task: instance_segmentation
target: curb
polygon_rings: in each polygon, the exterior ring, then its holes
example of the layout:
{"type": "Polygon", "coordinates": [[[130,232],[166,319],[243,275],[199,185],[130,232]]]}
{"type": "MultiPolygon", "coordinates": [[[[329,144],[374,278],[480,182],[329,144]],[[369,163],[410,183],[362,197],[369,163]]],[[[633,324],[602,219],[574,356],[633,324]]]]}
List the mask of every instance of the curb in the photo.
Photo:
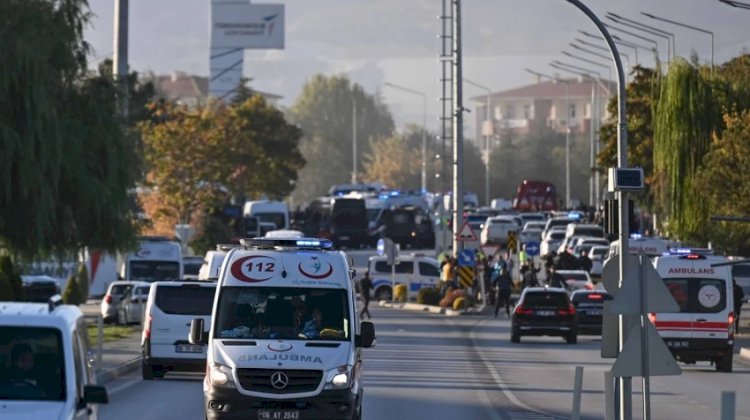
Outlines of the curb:
{"type": "Polygon", "coordinates": [[[750,348],[744,348],[744,347],[740,349],[739,356],[747,361],[750,361],[750,348]]]}
{"type": "Polygon", "coordinates": [[[105,370],[97,374],[96,378],[97,380],[97,384],[101,385],[113,380],[126,374],[137,369],[141,364],[142,357],[140,356],[129,361],[119,365],[113,368],[105,370]]]}

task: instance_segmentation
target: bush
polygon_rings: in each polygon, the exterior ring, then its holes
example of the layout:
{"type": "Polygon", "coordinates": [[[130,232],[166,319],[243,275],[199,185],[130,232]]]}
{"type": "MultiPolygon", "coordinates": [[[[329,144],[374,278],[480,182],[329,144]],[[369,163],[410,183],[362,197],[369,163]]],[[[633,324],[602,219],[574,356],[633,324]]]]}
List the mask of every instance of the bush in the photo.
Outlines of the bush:
{"type": "Polygon", "coordinates": [[[398,284],[395,286],[394,293],[394,300],[400,302],[405,302],[407,299],[407,289],[406,285],[402,284],[398,284]]]}
{"type": "Polygon", "coordinates": [[[0,301],[13,301],[14,297],[13,291],[9,281],[7,277],[4,272],[0,271],[0,301]]]}
{"type": "Polygon", "coordinates": [[[63,303],[73,305],[79,306],[82,302],[82,300],[78,283],[75,276],[72,276],[68,279],[66,287],[62,295],[63,303]]]}
{"type": "Polygon", "coordinates": [[[452,306],[453,310],[460,310],[464,308],[465,300],[465,298],[463,297],[457,297],[454,301],[452,306]]]}
{"type": "Polygon", "coordinates": [[[441,290],[438,288],[434,288],[424,287],[419,290],[417,296],[417,303],[436,306],[438,305],[441,299],[441,290]]]}
{"type": "Polygon", "coordinates": [[[449,289],[446,293],[444,298],[440,301],[439,306],[447,308],[452,308],[454,302],[457,298],[465,296],[465,291],[461,289],[449,289]]]}
{"type": "Polygon", "coordinates": [[[11,288],[13,296],[10,300],[22,301],[24,296],[23,289],[22,279],[15,268],[11,258],[8,256],[2,256],[0,259],[0,271],[4,273],[6,277],[6,280],[11,288]]]}
{"type": "Polygon", "coordinates": [[[85,264],[81,263],[78,268],[76,276],[76,281],[78,284],[81,299],[81,303],[85,303],[87,301],[89,294],[89,278],[87,269],[85,264]]]}

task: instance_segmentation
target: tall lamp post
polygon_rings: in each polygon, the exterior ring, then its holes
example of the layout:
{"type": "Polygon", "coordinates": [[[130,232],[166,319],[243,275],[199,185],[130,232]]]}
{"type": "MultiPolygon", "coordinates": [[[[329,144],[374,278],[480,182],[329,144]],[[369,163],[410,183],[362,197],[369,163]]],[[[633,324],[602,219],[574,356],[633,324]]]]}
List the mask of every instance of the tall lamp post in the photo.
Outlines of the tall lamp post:
{"type": "Polygon", "coordinates": [[[426,167],[427,169],[426,156],[427,151],[426,142],[426,129],[427,131],[426,122],[427,118],[426,103],[426,94],[422,92],[405,87],[386,82],[385,85],[392,88],[406,92],[411,94],[420,96],[422,98],[423,108],[422,146],[421,147],[421,192],[427,192],[427,175],[426,167]]]}
{"type": "MultiPolygon", "coordinates": [[[[659,37],[666,40],[667,46],[667,61],[669,64],[675,55],[675,34],[631,19],[619,15],[614,13],[608,12],[606,18],[614,22],[645,33],[659,37]],[[670,39],[671,41],[671,56],[670,53],[670,39]]],[[[614,35],[613,39],[617,39],[614,35]]]]}
{"type": "Polygon", "coordinates": [[[565,140],[565,194],[566,208],[570,208],[571,203],[570,188],[570,124],[569,93],[569,89],[570,81],[551,76],[531,70],[532,69],[525,68],[526,71],[541,78],[545,78],[560,83],[564,83],[566,87],[565,102],[565,119],[566,123],[565,140]]]}
{"type": "Polygon", "coordinates": [[[491,89],[480,84],[464,78],[464,82],[483,90],[486,92],[485,117],[483,127],[483,134],[485,142],[485,205],[490,206],[490,158],[491,152],[490,143],[490,139],[492,135],[492,123],[490,118],[491,114],[490,110],[491,108],[490,100],[491,96],[491,89]],[[486,134],[484,127],[485,123],[487,126],[486,134]]]}
{"type": "Polygon", "coordinates": [[[660,17],[654,15],[649,13],[641,12],[641,14],[652,19],[668,23],[710,35],[710,56],[711,70],[713,73],[714,63],[714,32],[683,23],[660,17]]]}

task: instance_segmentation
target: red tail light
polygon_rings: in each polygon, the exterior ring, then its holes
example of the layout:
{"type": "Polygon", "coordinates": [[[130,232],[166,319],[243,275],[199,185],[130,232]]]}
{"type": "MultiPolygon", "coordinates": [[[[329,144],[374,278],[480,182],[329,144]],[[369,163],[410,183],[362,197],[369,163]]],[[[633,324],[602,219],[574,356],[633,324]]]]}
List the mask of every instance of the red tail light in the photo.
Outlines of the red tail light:
{"type": "Polygon", "coordinates": [[[522,305],[518,305],[514,311],[515,314],[522,315],[529,315],[533,313],[533,310],[528,308],[526,308],[522,305]]]}
{"type": "Polygon", "coordinates": [[[149,339],[150,337],[150,333],[152,321],[152,317],[150,313],[147,316],[146,322],[144,326],[144,330],[143,333],[144,339],[149,339]]]}
{"type": "Polygon", "coordinates": [[[655,325],[656,323],[656,314],[654,313],[649,313],[648,316],[649,321],[653,324],[655,325]]]}
{"type": "Polygon", "coordinates": [[[106,295],[104,299],[105,303],[110,304],[112,303],[112,296],[110,295],[106,295]]]}
{"type": "Polygon", "coordinates": [[[728,330],[728,334],[730,339],[733,339],[735,331],[734,332],[735,320],[735,314],[731,311],[728,316],[728,327],[727,325],[728,330]]]}
{"type": "Polygon", "coordinates": [[[603,295],[594,293],[592,293],[588,295],[588,298],[591,300],[601,300],[603,299],[603,295]]]}
{"type": "Polygon", "coordinates": [[[570,303],[567,309],[564,309],[558,310],[558,314],[563,315],[575,315],[576,311],[574,306],[571,304],[570,303]]]}

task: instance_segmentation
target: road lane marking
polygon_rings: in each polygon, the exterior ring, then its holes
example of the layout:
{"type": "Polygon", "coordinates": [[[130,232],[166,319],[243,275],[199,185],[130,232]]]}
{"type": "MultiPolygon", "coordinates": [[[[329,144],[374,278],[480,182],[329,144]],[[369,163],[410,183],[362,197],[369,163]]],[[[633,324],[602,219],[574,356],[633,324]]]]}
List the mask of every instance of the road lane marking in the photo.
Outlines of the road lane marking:
{"type": "Polygon", "coordinates": [[[111,395],[116,394],[122,391],[135,385],[140,382],[140,379],[132,379],[116,387],[112,388],[108,388],[108,394],[111,395]]]}
{"type": "MultiPolygon", "coordinates": [[[[536,417],[536,418],[559,419],[564,419],[564,417],[559,417],[531,407],[522,402],[510,389],[501,376],[493,364],[481,350],[477,343],[475,333],[475,329],[488,320],[488,318],[479,322],[472,327],[469,333],[472,343],[477,353],[493,379],[510,402],[522,409],[531,412],[530,414],[543,417],[536,417]]],[[[513,418],[522,418],[520,417],[510,417],[513,418]]],[[[488,390],[484,390],[485,394],[488,390]]],[[[494,406],[491,406],[495,411],[494,406]]],[[[517,415],[521,413],[514,413],[517,415]]]]}

